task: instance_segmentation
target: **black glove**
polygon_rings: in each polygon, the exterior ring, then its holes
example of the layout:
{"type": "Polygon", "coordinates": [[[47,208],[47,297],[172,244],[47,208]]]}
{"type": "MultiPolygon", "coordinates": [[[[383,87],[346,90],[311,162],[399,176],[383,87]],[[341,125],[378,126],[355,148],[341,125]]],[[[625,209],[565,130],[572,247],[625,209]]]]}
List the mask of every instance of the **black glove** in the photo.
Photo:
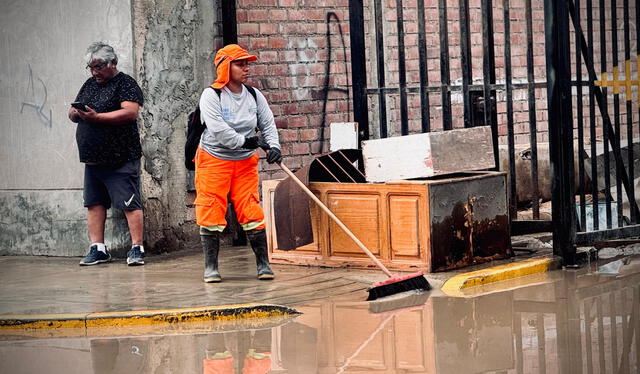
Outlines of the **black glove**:
{"type": "Polygon", "coordinates": [[[283,158],[280,149],[273,147],[267,152],[266,157],[266,159],[269,164],[277,163],[280,164],[283,158]]]}
{"type": "Polygon", "coordinates": [[[260,137],[258,136],[254,136],[250,137],[245,137],[245,141],[243,145],[242,144],[242,148],[249,149],[255,149],[259,147],[260,145],[260,137]]]}

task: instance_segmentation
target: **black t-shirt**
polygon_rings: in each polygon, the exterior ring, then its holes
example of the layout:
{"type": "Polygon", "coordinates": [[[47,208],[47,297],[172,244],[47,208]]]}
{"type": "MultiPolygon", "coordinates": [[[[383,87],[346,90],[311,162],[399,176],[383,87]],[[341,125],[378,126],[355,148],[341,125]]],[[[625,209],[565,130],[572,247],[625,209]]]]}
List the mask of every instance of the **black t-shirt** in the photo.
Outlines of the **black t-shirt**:
{"type": "MultiPolygon", "coordinates": [[[[137,124],[136,120],[123,124],[112,124],[92,123],[81,120],[77,125],[76,136],[79,153],[80,162],[107,165],[117,165],[132,160],[140,158],[142,154],[137,124]]],[[[98,83],[93,76],[84,83],[75,100],[90,107],[99,113],[111,112],[121,109],[121,102],[130,101],[143,105],[143,96],[142,91],[136,81],[130,75],[120,72],[111,79],[104,83],[98,83]]]]}

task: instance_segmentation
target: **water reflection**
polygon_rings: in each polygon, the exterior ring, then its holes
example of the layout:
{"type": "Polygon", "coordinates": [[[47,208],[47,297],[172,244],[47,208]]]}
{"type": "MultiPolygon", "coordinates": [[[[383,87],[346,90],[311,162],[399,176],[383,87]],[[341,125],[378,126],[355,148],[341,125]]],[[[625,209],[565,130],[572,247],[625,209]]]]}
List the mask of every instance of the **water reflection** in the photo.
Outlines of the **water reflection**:
{"type": "Polygon", "coordinates": [[[254,321],[250,327],[208,325],[188,326],[183,329],[112,331],[104,337],[51,338],[47,339],[14,337],[0,342],[0,373],[91,373],[102,374],[125,373],[254,373],[605,373],[635,373],[639,371],[640,351],[637,341],[640,331],[640,268],[638,258],[625,258],[616,276],[599,274],[598,265],[575,272],[561,270],[554,279],[526,287],[467,298],[452,298],[435,291],[428,293],[411,293],[373,303],[332,301],[297,307],[303,314],[292,320],[262,324],[254,321]]]}

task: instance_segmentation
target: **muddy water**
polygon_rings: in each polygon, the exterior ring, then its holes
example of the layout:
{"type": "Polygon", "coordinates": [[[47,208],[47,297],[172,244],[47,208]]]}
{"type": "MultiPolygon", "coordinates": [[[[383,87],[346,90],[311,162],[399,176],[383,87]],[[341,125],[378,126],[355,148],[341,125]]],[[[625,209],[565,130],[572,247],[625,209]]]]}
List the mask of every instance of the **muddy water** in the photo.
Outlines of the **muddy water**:
{"type": "Polygon", "coordinates": [[[467,293],[464,297],[451,297],[439,291],[421,294],[410,293],[370,303],[333,300],[295,307],[304,314],[290,319],[262,321],[249,320],[242,324],[189,324],[89,331],[55,331],[46,336],[36,332],[27,332],[14,336],[0,335],[0,374],[43,373],[110,373],[425,373],[638,373],[640,357],[638,338],[640,334],[640,257],[611,257],[577,271],[559,271],[528,279],[526,284],[508,283],[467,293]]]}

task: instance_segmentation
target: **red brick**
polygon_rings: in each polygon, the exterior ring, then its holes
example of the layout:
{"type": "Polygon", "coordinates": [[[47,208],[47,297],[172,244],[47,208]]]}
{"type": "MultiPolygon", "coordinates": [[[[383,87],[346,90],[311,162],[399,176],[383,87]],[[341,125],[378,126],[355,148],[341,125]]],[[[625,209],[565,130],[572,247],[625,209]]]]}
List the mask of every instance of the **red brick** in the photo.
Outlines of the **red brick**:
{"type": "Polygon", "coordinates": [[[238,9],[236,12],[236,18],[238,23],[245,22],[247,21],[247,12],[246,10],[238,9]]]}
{"type": "Polygon", "coordinates": [[[283,129],[278,131],[279,137],[281,143],[291,142],[295,142],[299,141],[298,130],[294,129],[283,129]]]}
{"type": "Polygon", "coordinates": [[[249,49],[253,51],[261,50],[263,49],[267,49],[268,45],[268,38],[264,37],[251,37],[249,43],[249,49]]]}
{"type": "Polygon", "coordinates": [[[308,143],[293,143],[292,146],[292,154],[300,155],[303,154],[309,154],[310,149],[308,143]]]}
{"type": "Polygon", "coordinates": [[[288,128],[298,128],[305,127],[308,125],[308,121],[306,116],[292,116],[288,118],[287,119],[288,128]]]}
{"type": "Polygon", "coordinates": [[[286,45],[285,39],[282,37],[270,37],[269,40],[268,44],[270,49],[284,49],[286,45]]]}
{"type": "Polygon", "coordinates": [[[318,130],[316,129],[301,129],[299,135],[301,141],[317,140],[318,138],[318,130]]]}
{"type": "Polygon", "coordinates": [[[283,21],[287,19],[287,11],[283,9],[272,9],[274,10],[269,10],[269,20],[274,21],[283,21]]]}
{"type": "Polygon", "coordinates": [[[251,9],[247,11],[247,21],[250,22],[260,22],[269,20],[268,16],[268,12],[262,9],[251,9]]]}
{"type": "Polygon", "coordinates": [[[265,35],[279,34],[279,26],[278,24],[270,23],[262,23],[259,28],[260,32],[260,34],[265,35]]]}
{"type": "Polygon", "coordinates": [[[259,34],[259,28],[258,24],[252,23],[239,23],[238,26],[238,34],[245,35],[254,35],[259,34]]]}
{"type": "Polygon", "coordinates": [[[259,56],[259,61],[263,63],[272,62],[278,62],[278,53],[275,51],[260,51],[258,52],[259,56]]]}

